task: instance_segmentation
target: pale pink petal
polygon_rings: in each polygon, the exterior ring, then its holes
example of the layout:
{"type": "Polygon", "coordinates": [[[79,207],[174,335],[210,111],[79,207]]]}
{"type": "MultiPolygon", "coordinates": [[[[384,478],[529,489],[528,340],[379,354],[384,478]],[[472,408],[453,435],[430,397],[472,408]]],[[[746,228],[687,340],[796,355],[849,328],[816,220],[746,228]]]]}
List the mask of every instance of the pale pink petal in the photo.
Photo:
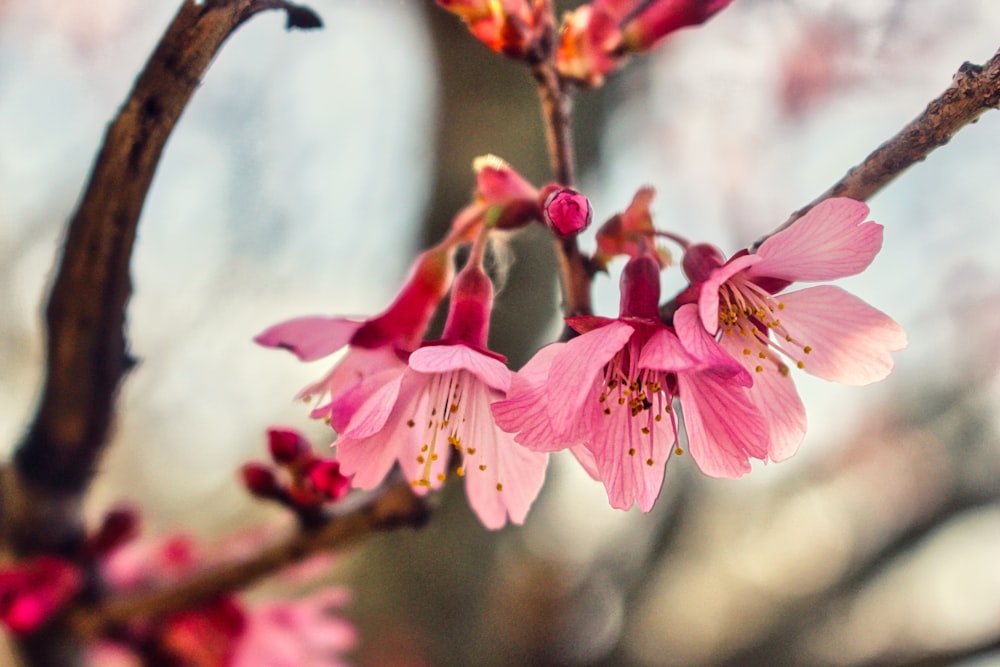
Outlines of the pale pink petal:
{"type": "MultiPolygon", "coordinates": [[[[734,383],[749,387],[751,380],[744,368],[699,324],[698,307],[694,304],[687,304],[678,309],[673,320],[679,341],[687,352],[696,359],[702,369],[714,373],[721,379],[729,379],[734,383]]],[[[686,370],[687,367],[677,367],[676,370],[686,370]]]]}
{"type": "Polygon", "coordinates": [[[642,512],[650,511],[661,490],[665,472],[665,466],[676,441],[671,418],[656,422],[633,418],[628,409],[613,409],[610,415],[602,415],[601,426],[594,434],[589,446],[594,456],[600,477],[604,484],[610,504],[616,509],[628,509],[634,504],[638,504],[642,512]],[[641,433],[642,427],[651,425],[649,434],[641,433]]]}
{"type": "Polygon", "coordinates": [[[262,346],[287,349],[303,361],[312,361],[329,355],[348,344],[351,338],[364,322],[342,318],[317,316],[297,318],[272,326],[255,337],[254,341],[262,346]]]}
{"type": "Polygon", "coordinates": [[[586,445],[577,445],[570,448],[569,450],[592,479],[596,481],[601,481],[600,474],[594,455],[586,445]]]}
{"type": "Polygon", "coordinates": [[[548,391],[546,381],[550,366],[554,357],[565,343],[554,343],[539,350],[522,369],[513,375],[506,399],[492,403],[491,407],[496,424],[503,430],[514,435],[514,439],[519,443],[535,451],[551,452],[567,448],[571,443],[556,435],[552,427],[547,408],[548,391]]]}
{"type": "Polygon", "coordinates": [[[742,343],[734,337],[726,336],[722,342],[732,355],[745,363],[754,384],[749,390],[749,397],[762,416],[769,429],[768,459],[775,462],[787,459],[796,452],[805,435],[807,423],[805,409],[790,374],[781,374],[773,363],[762,364],[762,372],[755,372],[756,360],[741,354],[742,343]]]}
{"type": "Polygon", "coordinates": [[[749,458],[767,458],[768,427],[748,396],[746,389],[708,373],[687,373],[677,375],[689,452],[702,472],[713,477],[737,478],[750,471],[749,458]]]}
{"type": "Polygon", "coordinates": [[[780,295],[785,307],[781,314],[781,321],[797,345],[811,346],[811,352],[806,354],[783,341],[776,342],[795,359],[803,361],[805,371],[831,381],[852,385],[864,385],[883,379],[890,373],[894,363],[890,352],[906,348],[907,342],[906,335],[900,326],[885,314],[838,287],[824,285],[780,295]]]}
{"type": "Polygon", "coordinates": [[[508,519],[515,524],[522,524],[543,483],[548,459],[547,454],[532,451],[515,442],[513,436],[495,427],[489,404],[498,395],[477,383],[466,389],[467,412],[463,440],[475,444],[475,453],[470,455],[468,447],[464,451],[464,474],[466,481],[466,490],[470,505],[485,526],[490,529],[496,529],[505,525],[508,519]]]}
{"type": "Polygon", "coordinates": [[[406,369],[405,364],[395,368],[386,369],[364,379],[332,401],[327,409],[331,426],[341,435],[356,438],[363,438],[374,434],[381,430],[396,402],[402,380],[406,369]]]}
{"type": "Polygon", "coordinates": [[[412,369],[422,373],[443,373],[460,370],[469,371],[493,389],[506,392],[509,386],[512,373],[504,363],[473,348],[462,344],[452,345],[427,345],[416,350],[409,356],[409,364],[412,369]]]}
{"type": "MultiPolygon", "coordinates": [[[[638,363],[640,368],[667,371],[674,371],[693,367],[700,361],[686,351],[675,333],[668,329],[662,329],[655,332],[642,347],[638,363]]],[[[690,304],[693,309],[698,310],[694,304],[690,304]]]]}
{"type": "Polygon", "coordinates": [[[552,362],[547,381],[549,397],[546,402],[554,431],[561,434],[572,432],[581,412],[585,400],[591,392],[603,368],[622,348],[632,335],[634,328],[620,321],[614,321],[609,324],[571,339],[558,352],[552,362]]]}
{"type": "Polygon", "coordinates": [[[701,284],[698,301],[700,318],[703,326],[710,334],[714,334],[718,329],[719,309],[719,290],[722,284],[734,275],[760,261],[758,255],[744,255],[731,260],[711,273],[709,278],[701,284]]]}
{"type": "Polygon", "coordinates": [[[882,246],[883,227],[875,222],[865,222],[869,209],[864,203],[847,198],[832,198],[823,201],[790,226],[764,241],[755,254],[763,260],[747,272],[749,276],[773,277],[793,281],[826,281],[857,274],[870,264],[882,246]]]}
{"type": "Polygon", "coordinates": [[[423,429],[410,425],[410,415],[426,412],[426,393],[422,390],[427,381],[419,375],[408,373],[401,386],[396,403],[383,429],[367,438],[340,437],[335,441],[336,457],[341,466],[341,472],[346,475],[353,475],[352,486],[363,489],[371,489],[377,487],[388,473],[397,459],[411,459],[409,452],[418,450],[423,429]]]}

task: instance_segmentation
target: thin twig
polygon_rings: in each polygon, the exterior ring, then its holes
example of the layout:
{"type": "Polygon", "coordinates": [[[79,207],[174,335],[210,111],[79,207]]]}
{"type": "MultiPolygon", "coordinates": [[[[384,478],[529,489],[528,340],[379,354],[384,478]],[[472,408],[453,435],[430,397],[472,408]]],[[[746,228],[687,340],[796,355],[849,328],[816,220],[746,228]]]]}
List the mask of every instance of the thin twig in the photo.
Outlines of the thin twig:
{"type": "MultiPolygon", "coordinates": [[[[531,72],[537,84],[551,165],[554,179],[563,186],[572,187],[575,180],[575,161],[572,139],[572,102],[570,84],[559,75],[555,63],[555,38],[554,13],[550,2],[546,2],[545,12],[546,32],[540,43],[544,45],[531,67],[531,72]]],[[[556,250],[559,266],[563,298],[563,314],[567,317],[592,314],[591,287],[594,273],[586,259],[581,253],[575,239],[556,240],[556,250]]],[[[572,335],[572,331],[567,328],[563,336],[572,335]]]]}
{"type": "Polygon", "coordinates": [[[424,499],[414,495],[408,483],[404,480],[390,485],[365,504],[350,512],[337,517],[318,529],[301,531],[277,544],[263,549],[242,561],[207,570],[179,584],[126,597],[108,599],[95,606],[80,608],[71,613],[69,623],[81,637],[97,637],[111,629],[137,619],[151,619],[176,611],[192,608],[225,594],[241,589],[285,567],[320,551],[342,548],[376,532],[385,531],[404,526],[421,526],[429,516],[429,507],[424,499]]]}
{"type": "Polygon", "coordinates": [[[772,234],[787,227],[820,202],[828,198],[841,196],[866,201],[912,165],[923,160],[935,149],[946,144],[959,129],[975,121],[988,110],[1000,107],[1000,49],[985,65],[980,66],[965,62],[954,75],[952,85],[929,104],[921,114],[865,158],[863,162],[849,170],[840,180],[811,202],[796,212],[772,234]]]}

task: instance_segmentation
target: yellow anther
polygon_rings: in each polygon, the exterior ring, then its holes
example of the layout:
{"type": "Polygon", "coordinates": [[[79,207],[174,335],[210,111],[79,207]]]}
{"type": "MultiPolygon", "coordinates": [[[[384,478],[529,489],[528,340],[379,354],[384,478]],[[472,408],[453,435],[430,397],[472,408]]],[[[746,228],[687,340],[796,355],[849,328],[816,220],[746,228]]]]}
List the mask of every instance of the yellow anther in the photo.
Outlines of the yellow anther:
{"type": "Polygon", "coordinates": [[[443,473],[439,473],[437,476],[437,480],[441,482],[445,481],[446,477],[447,476],[443,473]]]}
{"type": "Polygon", "coordinates": [[[467,454],[472,455],[473,455],[477,452],[476,448],[467,448],[467,454]]]}
{"type": "Polygon", "coordinates": [[[648,458],[645,463],[646,463],[647,466],[652,466],[654,465],[654,461],[652,458],[648,458]]]}
{"type": "Polygon", "coordinates": [[[503,490],[503,486],[502,483],[497,483],[496,485],[496,489],[499,493],[500,492],[503,490]]]}
{"type": "Polygon", "coordinates": [[[743,354],[745,355],[749,355],[751,354],[751,350],[748,348],[744,348],[743,350],[743,354]]]}
{"type": "Polygon", "coordinates": [[[464,467],[460,466],[456,468],[456,474],[460,477],[464,476],[465,475],[465,471],[464,467]]]}
{"type": "Polygon", "coordinates": [[[803,350],[805,354],[810,354],[813,349],[812,347],[807,345],[807,346],[804,347],[803,350]]]}
{"type": "Polygon", "coordinates": [[[637,451],[633,448],[630,448],[628,451],[628,455],[630,456],[634,456],[636,452],[637,451]]]}
{"type": "Polygon", "coordinates": [[[422,464],[426,462],[426,461],[425,457],[421,455],[416,458],[416,461],[420,464],[422,464]]]}
{"type": "Polygon", "coordinates": [[[797,368],[802,369],[804,368],[804,362],[802,361],[797,361],[796,364],[797,368]]]}
{"type": "Polygon", "coordinates": [[[650,429],[647,427],[642,427],[641,431],[642,433],[647,435],[650,433],[650,429]]]}
{"type": "Polygon", "coordinates": [[[420,450],[422,452],[426,452],[429,448],[428,444],[423,444],[420,450]]]}
{"type": "Polygon", "coordinates": [[[406,421],[407,426],[411,428],[415,426],[415,424],[414,420],[410,419],[406,421]]]}
{"type": "Polygon", "coordinates": [[[759,365],[755,367],[755,372],[759,373],[764,371],[764,367],[760,365],[759,365]]]}
{"type": "Polygon", "coordinates": [[[766,359],[767,358],[767,354],[764,352],[759,352],[758,355],[758,357],[762,359],[766,359]]]}
{"type": "Polygon", "coordinates": [[[679,456],[683,454],[684,452],[682,448],[678,446],[679,447],[676,447],[674,451],[675,455],[679,456]]]}
{"type": "Polygon", "coordinates": [[[488,467],[484,464],[482,464],[478,466],[480,471],[485,471],[487,468],[488,467]]]}

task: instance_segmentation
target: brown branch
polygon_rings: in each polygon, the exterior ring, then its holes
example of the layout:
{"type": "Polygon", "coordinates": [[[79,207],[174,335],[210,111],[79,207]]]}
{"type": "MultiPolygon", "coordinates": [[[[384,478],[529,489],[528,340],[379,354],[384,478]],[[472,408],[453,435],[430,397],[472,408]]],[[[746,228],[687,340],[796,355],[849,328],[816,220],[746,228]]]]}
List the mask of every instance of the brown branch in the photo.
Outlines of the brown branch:
{"type": "Polygon", "coordinates": [[[288,14],[288,27],[316,27],[320,19],[310,10],[277,0],[210,0],[198,5],[189,0],[181,6],[135,83],[124,105],[108,128],[77,210],[69,223],[61,259],[46,310],[48,341],[45,383],[36,416],[15,456],[18,484],[4,490],[5,500],[17,495],[26,496],[25,502],[6,502],[4,509],[12,533],[7,536],[17,551],[67,550],[78,532],[75,519],[64,520],[66,530],[47,522],[47,531],[37,530],[40,515],[49,520],[72,507],[87,485],[109,432],[118,384],[134,362],[128,353],[124,330],[126,305],[131,291],[129,264],[139,217],[166,140],[215,54],[237,27],[260,11],[283,8],[288,14]]]}
{"type": "Polygon", "coordinates": [[[109,630],[138,619],[152,619],[168,613],[191,608],[220,596],[243,588],[274,572],[320,551],[336,549],[353,543],[375,532],[385,531],[404,526],[422,526],[429,516],[429,506],[424,499],[413,494],[408,483],[404,480],[388,486],[373,499],[356,509],[333,519],[318,529],[301,531],[280,543],[264,549],[243,561],[204,571],[190,579],[173,586],[106,601],[94,606],[79,608],[70,614],[69,624],[82,637],[97,637],[109,630]]]}
{"type": "Polygon", "coordinates": [[[827,198],[841,196],[866,201],[912,165],[923,160],[935,149],[946,144],[957,131],[976,120],[988,110],[1000,107],[1000,49],[985,65],[980,66],[965,62],[954,76],[951,86],[929,104],[925,110],[898,133],[875,150],[860,164],[852,168],[837,183],[804,207],[795,212],[774,233],[787,227],[817,204],[827,198]]]}
{"type": "MultiPolygon", "coordinates": [[[[554,13],[550,2],[546,2],[544,7],[545,31],[539,50],[532,60],[531,71],[537,84],[551,165],[554,179],[564,186],[572,187],[575,180],[575,160],[573,148],[571,115],[572,107],[570,84],[559,75],[555,65],[555,38],[554,13]]],[[[594,273],[587,260],[581,253],[575,239],[556,240],[556,250],[560,273],[563,301],[563,312],[566,317],[592,314],[591,287],[594,273]]],[[[564,332],[564,337],[573,334],[568,328],[564,332]]]]}

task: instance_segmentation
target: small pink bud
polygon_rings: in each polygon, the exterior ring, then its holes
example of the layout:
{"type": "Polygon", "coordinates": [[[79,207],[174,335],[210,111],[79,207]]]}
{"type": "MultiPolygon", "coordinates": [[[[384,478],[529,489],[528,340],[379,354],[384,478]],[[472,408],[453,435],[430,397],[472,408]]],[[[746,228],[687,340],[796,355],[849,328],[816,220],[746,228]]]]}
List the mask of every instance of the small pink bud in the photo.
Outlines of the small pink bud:
{"type": "Polygon", "coordinates": [[[568,188],[562,188],[551,193],[544,202],[543,210],[545,221],[552,231],[561,238],[570,238],[578,234],[590,225],[593,215],[591,205],[587,198],[575,190],[568,188]]]}
{"type": "Polygon", "coordinates": [[[701,244],[693,244],[686,249],[682,262],[682,268],[686,276],[691,283],[697,283],[706,281],[714,270],[722,266],[726,261],[725,255],[717,248],[709,244],[699,243],[701,244]]]}
{"type": "Polygon", "coordinates": [[[282,465],[292,464],[311,451],[310,443],[298,432],[290,429],[270,428],[267,432],[270,452],[273,460],[282,465]]]}
{"type": "Polygon", "coordinates": [[[253,495],[262,498],[274,498],[281,495],[281,490],[273,471],[267,466],[263,464],[255,462],[245,463],[241,470],[242,477],[245,486],[253,495]]]}

